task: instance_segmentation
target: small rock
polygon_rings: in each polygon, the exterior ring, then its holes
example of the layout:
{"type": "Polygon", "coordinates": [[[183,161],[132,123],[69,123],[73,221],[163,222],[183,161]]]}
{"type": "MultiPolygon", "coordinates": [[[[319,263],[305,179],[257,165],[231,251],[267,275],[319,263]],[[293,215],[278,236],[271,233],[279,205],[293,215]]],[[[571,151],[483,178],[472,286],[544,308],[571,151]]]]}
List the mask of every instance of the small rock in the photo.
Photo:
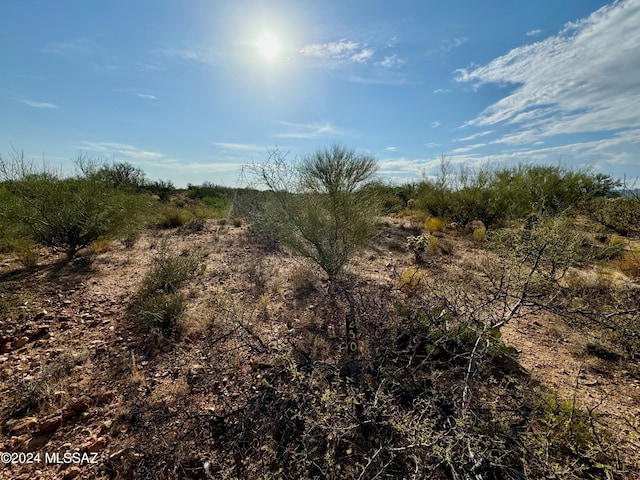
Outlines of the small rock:
{"type": "Polygon", "coordinates": [[[39,449],[45,445],[49,441],[51,434],[41,434],[34,437],[27,441],[25,445],[25,451],[33,451],[39,449]]]}
{"type": "Polygon", "coordinates": [[[106,441],[104,437],[100,437],[94,441],[90,442],[86,447],[87,452],[92,453],[98,452],[99,451],[103,449],[106,445],[106,441]]]}
{"type": "Polygon", "coordinates": [[[37,418],[33,417],[27,417],[20,420],[16,421],[14,425],[10,427],[10,432],[14,435],[19,435],[25,432],[32,430],[34,426],[38,423],[37,418]]]}
{"type": "Polygon", "coordinates": [[[48,433],[52,433],[58,429],[62,423],[62,417],[58,415],[54,417],[49,418],[43,420],[38,423],[38,429],[39,433],[47,434],[48,433]]]}
{"type": "Polygon", "coordinates": [[[112,426],[113,425],[113,421],[111,420],[107,420],[103,422],[100,427],[100,433],[104,433],[109,430],[112,426]]]}
{"type": "Polygon", "coordinates": [[[23,337],[22,337],[16,341],[15,346],[16,348],[20,348],[24,346],[29,341],[29,337],[25,336],[23,337]]]}
{"type": "Polygon", "coordinates": [[[79,475],[81,471],[80,467],[76,466],[72,466],[66,470],[63,475],[63,480],[69,480],[74,478],[79,475]]]}
{"type": "Polygon", "coordinates": [[[86,396],[82,396],[80,399],[72,401],[71,406],[70,404],[70,409],[80,412],[83,412],[87,410],[92,402],[90,398],[86,396]]]}

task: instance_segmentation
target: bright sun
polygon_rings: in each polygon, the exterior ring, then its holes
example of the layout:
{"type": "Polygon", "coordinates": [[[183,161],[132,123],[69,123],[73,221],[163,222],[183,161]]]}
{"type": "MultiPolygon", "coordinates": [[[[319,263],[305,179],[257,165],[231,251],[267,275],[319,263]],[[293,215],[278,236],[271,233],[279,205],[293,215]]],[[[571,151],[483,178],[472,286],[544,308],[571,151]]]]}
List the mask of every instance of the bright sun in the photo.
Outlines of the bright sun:
{"type": "Polygon", "coordinates": [[[264,32],[259,38],[257,42],[257,46],[261,53],[266,59],[270,60],[274,60],[280,51],[281,47],[280,40],[272,34],[268,32],[264,32]]]}

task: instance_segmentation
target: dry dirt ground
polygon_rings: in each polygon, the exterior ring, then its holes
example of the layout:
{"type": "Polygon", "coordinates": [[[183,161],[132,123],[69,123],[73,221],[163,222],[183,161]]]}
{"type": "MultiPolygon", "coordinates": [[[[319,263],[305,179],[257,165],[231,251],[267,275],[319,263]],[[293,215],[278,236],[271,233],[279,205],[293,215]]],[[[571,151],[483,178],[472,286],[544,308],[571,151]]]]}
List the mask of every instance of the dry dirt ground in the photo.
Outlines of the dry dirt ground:
{"type": "MultiPolygon", "coordinates": [[[[135,462],[140,431],[134,431],[132,418],[145,412],[136,412],[135,396],[141,392],[163,404],[169,423],[175,399],[189,394],[191,403],[206,412],[217,409],[194,384],[194,379],[213,372],[208,362],[213,362],[201,337],[209,323],[219,321],[212,312],[212,301],[222,295],[241,299],[244,291],[257,291],[264,304],[254,310],[269,309],[280,321],[266,328],[270,336],[284,335],[316,305],[290,310],[300,300],[300,284],[310,280],[308,264],[280,252],[263,254],[247,238],[246,227],[219,226],[210,222],[202,231],[189,233],[173,230],[147,232],[130,248],[116,241],[87,266],[62,264],[60,254],[42,248],[39,265],[25,270],[9,255],[0,263],[0,296],[20,302],[17,309],[0,313],[0,409],[4,424],[0,433],[0,452],[13,452],[17,460],[30,463],[0,464],[0,479],[107,478],[113,475],[112,465],[124,461],[135,462]],[[181,321],[182,338],[176,343],[139,330],[127,310],[163,238],[174,251],[200,251],[206,270],[187,287],[188,310],[181,321]],[[63,454],[76,453],[72,461],[65,463],[63,454]]],[[[640,417],[640,367],[600,353],[597,340],[571,329],[552,314],[541,314],[535,317],[512,321],[503,327],[503,340],[520,352],[518,361],[532,376],[601,416],[623,438],[633,438],[633,427],[640,417]]],[[[405,245],[407,235],[414,233],[404,220],[388,218],[384,233],[350,268],[369,283],[395,284],[400,273],[414,263],[405,245]]],[[[446,234],[454,252],[438,259],[439,269],[463,269],[485,253],[467,236],[446,234]]],[[[627,462],[640,470],[640,454],[637,441],[620,445],[627,462]]],[[[214,386],[234,398],[233,377],[216,378],[214,386]]],[[[145,440],[162,445],[162,435],[157,430],[145,440]]],[[[252,365],[237,365],[238,376],[252,369],[252,365]]]]}

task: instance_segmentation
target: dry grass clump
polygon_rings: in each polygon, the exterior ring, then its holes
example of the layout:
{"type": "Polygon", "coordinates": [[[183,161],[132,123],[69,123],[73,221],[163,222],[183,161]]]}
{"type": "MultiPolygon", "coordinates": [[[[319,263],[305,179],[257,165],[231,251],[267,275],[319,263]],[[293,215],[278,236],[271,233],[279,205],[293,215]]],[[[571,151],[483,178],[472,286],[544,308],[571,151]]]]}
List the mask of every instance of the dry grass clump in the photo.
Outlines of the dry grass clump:
{"type": "Polygon", "coordinates": [[[624,251],[621,257],[617,261],[618,266],[622,272],[630,278],[635,280],[640,278],[640,247],[635,247],[624,251]]]}
{"type": "Polygon", "coordinates": [[[185,225],[188,221],[188,217],[184,212],[178,211],[170,211],[172,212],[167,212],[161,215],[156,224],[161,228],[165,229],[169,229],[181,227],[185,225]]]}
{"type": "Polygon", "coordinates": [[[426,230],[430,233],[439,232],[444,232],[446,227],[446,223],[442,218],[436,217],[431,217],[425,222],[425,226],[426,230]]]}
{"type": "Polygon", "coordinates": [[[477,228],[473,230],[473,240],[477,242],[482,242],[486,240],[486,228],[477,228]]]}
{"type": "Polygon", "coordinates": [[[412,267],[403,272],[400,276],[399,282],[400,284],[399,288],[402,292],[407,293],[416,293],[422,291],[426,286],[426,281],[424,277],[424,272],[418,268],[412,267]]]}

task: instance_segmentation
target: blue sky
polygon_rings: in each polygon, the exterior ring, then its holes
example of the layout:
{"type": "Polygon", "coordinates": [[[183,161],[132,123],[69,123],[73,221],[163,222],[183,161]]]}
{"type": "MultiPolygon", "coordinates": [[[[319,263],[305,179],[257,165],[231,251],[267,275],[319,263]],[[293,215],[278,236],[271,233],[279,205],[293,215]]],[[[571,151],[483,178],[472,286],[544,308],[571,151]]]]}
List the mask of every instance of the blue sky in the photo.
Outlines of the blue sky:
{"type": "Polygon", "coordinates": [[[277,147],[294,158],[335,142],[374,156],[379,161],[381,178],[401,184],[435,172],[442,154],[461,164],[532,162],[591,168],[618,177],[640,175],[640,1],[554,0],[523,1],[499,0],[406,1],[216,0],[57,1],[3,0],[0,9],[0,152],[4,159],[21,150],[31,159],[70,169],[78,154],[134,164],[153,178],[171,179],[177,187],[206,181],[237,186],[241,165],[266,159],[268,149],[277,147]]]}

